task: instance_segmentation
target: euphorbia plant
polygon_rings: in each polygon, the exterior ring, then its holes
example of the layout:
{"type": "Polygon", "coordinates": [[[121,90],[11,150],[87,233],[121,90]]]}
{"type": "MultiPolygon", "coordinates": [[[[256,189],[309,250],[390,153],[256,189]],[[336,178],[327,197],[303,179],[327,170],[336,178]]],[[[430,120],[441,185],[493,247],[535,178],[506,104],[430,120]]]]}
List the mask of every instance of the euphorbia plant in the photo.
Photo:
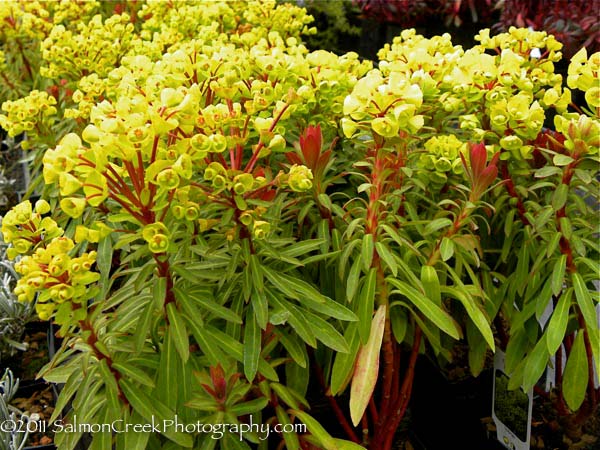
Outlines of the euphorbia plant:
{"type": "MultiPolygon", "coordinates": [[[[7,238],[16,245],[12,251],[23,255],[18,293],[28,301],[39,291],[38,311],[44,318],[53,317],[67,342],[43,375],[48,379],[67,381],[56,414],[73,398],[72,416],[93,423],[168,420],[178,415],[187,423],[204,422],[238,425],[252,415],[255,422],[293,423],[297,417],[307,424],[312,435],[283,434],[287,447],[298,447],[299,439],[320,442],[333,439],[305,413],[304,386],[292,377],[309,364],[303,342],[316,348],[318,340],[337,351],[348,352],[347,343],[336,328],[338,322],[357,320],[350,310],[319,292],[297,268],[313,264],[323,256],[306,257],[322,243],[318,240],[299,241],[294,223],[285,217],[286,205],[313,188],[314,174],[304,164],[288,164],[283,156],[296,138],[293,129],[324,113],[334,120],[342,111],[328,105],[339,105],[357,77],[371,66],[350,55],[339,58],[324,52],[310,54],[290,40],[288,47],[275,31],[268,38],[249,49],[232,45],[211,49],[198,40],[183,44],[157,62],[143,56],[124,57],[121,66],[108,74],[104,100],[90,109],[90,122],[79,135],[72,132],[44,154],[44,179],[50,202],[65,231],[47,216],[49,205],[24,203],[4,223],[7,238]],[[286,371],[290,372],[287,385],[280,382],[286,371]],[[181,390],[173,396],[169,386],[179,386],[181,390]],[[242,68],[247,59],[256,64],[242,68]]],[[[120,448],[168,445],[162,437],[127,433],[113,437],[106,433],[95,436],[93,446],[113,442],[120,448]]],[[[183,447],[214,442],[210,437],[164,429],[163,437],[183,447]]],[[[56,441],[63,448],[73,447],[82,433],[62,434],[56,441]]],[[[256,432],[243,436],[253,443],[261,442],[256,432]]],[[[235,431],[227,433],[223,446],[235,439],[235,431]]]]}
{"type": "MultiPolygon", "coordinates": [[[[408,405],[418,354],[449,361],[455,341],[467,336],[471,371],[480,373],[487,353],[500,343],[516,366],[508,364],[514,386],[534,384],[563,337],[567,319],[569,361],[581,361],[581,346],[593,349],[598,332],[591,319],[591,288],[592,214],[581,201],[568,206],[565,199],[576,190],[596,185],[588,167],[597,156],[597,98],[591,80],[597,79],[597,56],[577,55],[567,83],[587,92],[588,115],[569,113],[570,93],[552,67],[560,58],[560,44],[544,33],[514,29],[501,36],[479,35],[480,45],[466,51],[452,44],[448,35],[425,39],[408,30],[381,51],[378,70],[351,53],[340,57],[323,51],[308,53],[298,37],[309,21],[302,9],[271,3],[156,3],[143,4],[133,29],[122,16],[80,27],[98,49],[114,29],[123,33],[122,51],[86,74],[55,51],[63,37],[74,50],[88,40],[57,28],[43,44],[56,59],[48,62],[46,76],[82,76],[70,101],[57,103],[58,117],[42,113],[55,105],[40,106],[33,114],[63,126],[68,115],[72,133],[38,137],[58,142],[43,153],[44,201],[20,204],[3,222],[3,233],[21,259],[18,293],[26,302],[38,295],[38,314],[56,321],[65,340],[62,349],[40,375],[64,383],[56,414],[73,401],[66,419],[87,423],[143,423],[181,418],[183,423],[307,425],[305,432],[282,433],[280,447],[388,449],[408,405]],[[311,375],[319,381],[350,442],[334,438],[310,413],[306,394],[311,375]],[[546,294],[564,291],[546,328],[540,330],[531,317],[546,307],[546,294]],[[548,109],[557,111],[556,133],[542,131],[548,109]],[[350,389],[349,405],[334,397],[350,389]],[[542,269],[550,264],[558,269],[550,279],[542,269]],[[582,318],[569,324],[568,311],[582,318]]],[[[217,445],[210,436],[167,428],[156,433],[95,433],[93,448],[166,448],[217,445]]],[[[568,362],[562,389],[571,410],[580,407],[581,389],[572,389],[584,364],[568,362]]],[[[59,434],[59,448],[74,448],[82,433],[59,434]]],[[[221,441],[224,449],[239,443],[237,433],[230,428],[221,441]]],[[[255,431],[243,435],[247,442],[266,446],[255,431]]],[[[592,390],[585,405],[594,408],[592,390]]]]}
{"type": "Polygon", "coordinates": [[[452,340],[466,332],[470,370],[476,375],[483,369],[487,348],[495,349],[497,339],[507,354],[512,389],[534,385],[564,338],[571,356],[562,380],[567,401],[579,424],[597,408],[597,391],[593,384],[593,353],[597,347],[598,325],[594,311],[591,252],[598,251],[590,238],[597,215],[579,196],[597,189],[596,181],[586,169],[597,163],[598,142],[597,77],[597,53],[587,60],[584,49],[572,62],[568,84],[570,88],[583,87],[588,102],[587,115],[567,112],[571,97],[560,76],[552,73],[553,63],[560,58],[560,44],[544,33],[513,29],[492,39],[485,30],[478,35],[481,45],[466,51],[452,46],[448,35],[427,40],[408,30],[381,51],[379,69],[368,73],[345,101],[341,128],[364,159],[355,165],[360,169],[358,191],[367,194],[346,204],[349,225],[345,234],[345,248],[339,259],[340,275],[359,322],[347,325],[346,336],[351,345],[351,355],[338,354],[331,369],[330,392],[337,395],[352,381],[350,408],[351,424],[363,427],[362,439],[346,421],[349,436],[373,448],[388,448],[408,403],[417,355],[429,348],[440,361],[451,359],[452,340]],[[555,289],[555,295],[566,294],[542,330],[533,316],[542,314],[555,289]],[[555,108],[557,134],[542,130],[546,111],[555,108]],[[576,315],[567,334],[569,310],[576,315]],[[552,176],[558,179],[556,184],[537,180],[552,176]],[[491,335],[493,321],[498,338],[491,335]]]}

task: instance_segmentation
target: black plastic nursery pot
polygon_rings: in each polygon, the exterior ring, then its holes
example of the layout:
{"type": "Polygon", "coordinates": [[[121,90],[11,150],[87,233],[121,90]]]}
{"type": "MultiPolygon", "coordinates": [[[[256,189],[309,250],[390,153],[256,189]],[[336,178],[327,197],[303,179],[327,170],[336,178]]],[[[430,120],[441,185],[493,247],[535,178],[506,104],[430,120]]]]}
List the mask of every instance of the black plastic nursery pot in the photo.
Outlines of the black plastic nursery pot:
{"type": "Polygon", "coordinates": [[[53,413],[57,398],[53,384],[37,380],[38,381],[29,381],[19,385],[19,388],[11,403],[28,415],[39,414],[39,420],[29,426],[30,433],[28,439],[28,443],[37,443],[37,445],[31,445],[24,447],[24,450],[48,450],[57,448],[53,443],[46,443],[53,440],[52,428],[49,422],[50,417],[53,413]]]}
{"type": "Polygon", "coordinates": [[[478,377],[464,376],[457,380],[450,380],[426,358],[420,358],[417,363],[410,407],[411,413],[411,442],[416,450],[440,450],[466,448],[485,450],[500,450],[504,448],[495,438],[495,434],[489,437],[482,419],[491,416],[492,402],[492,369],[486,369],[478,377]]]}
{"type": "Polygon", "coordinates": [[[23,340],[29,343],[29,348],[24,351],[17,351],[11,356],[0,362],[1,368],[10,368],[15,378],[20,379],[20,385],[24,386],[34,381],[38,370],[47,363],[55,352],[57,343],[54,336],[54,328],[47,322],[34,321],[27,324],[24,331],[23,340]]]}

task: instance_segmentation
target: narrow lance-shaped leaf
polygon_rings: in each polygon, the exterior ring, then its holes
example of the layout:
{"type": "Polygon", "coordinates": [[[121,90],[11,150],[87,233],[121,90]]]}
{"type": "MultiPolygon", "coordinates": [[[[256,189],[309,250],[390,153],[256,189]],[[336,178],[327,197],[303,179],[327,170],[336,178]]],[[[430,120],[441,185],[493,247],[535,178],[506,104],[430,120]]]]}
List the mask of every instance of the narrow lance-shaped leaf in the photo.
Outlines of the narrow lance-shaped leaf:
{"type": "Polygon", "coordinates": [[[253,380],[258,369],[259,358],[261,349],[261,336],[260,329],[251,311],[249,310],[246,316],[246,321],[244,335],[244,374],[249,381],[253,380]]]}
{"type": "Polygon", "coordinates": [[[546,333],[547,335],[546,340],[549,352],[552,356],[557,351],[563,340],[567,327],[572,294],[572,289],[570,289],[562,295],[555,308],[549,321],[546,333]]]}
{"type": "Polygon", "coordinates": [[[563,376],[563,395],[567,404],[573,412],[579,409],[584,400],[589,380],[588,369],[588,363],[586,354],[583,330],[579,330],[574,341],[569,357],[566,364],[563,376]]]}
{"type": "Polygon", "coordinates": [[[325,450],[338,450],[338,445],[334,439],[325,429],[319,422],[307,413],[302,411],[297,410],[293,410],[292,413],[296,416],[305,424],[312,435],[318,439],[325,450]]]}
{"type": "Polygon", "coordinates": [[[462,335],[461,329],[451,316],[445,311],[436,305],[421,293],[404,282],[399,280],[391,279],[387,279],[393,286],[397,288],[397,292],[406,297],[430,320],[443,331],[455,339],[460,339],[462,335]]]}
{"type": "Polygon", "coordinates": [[[421,269],[421,281],[423,285],[427,297],[431,299],[436,305],[441,306],[441,299],[440,284],[438,276],[436,271],[434,267],[428,265],[424,265],[421,269]]]}
{"type": "Polygon", "coordinates": [[[189,336],[183,319],[177,310],[174,303],[169,303],[167,306],[167,313],[169,321],[169,327],[171,331],[175,346],[183,362],[187,361],[189,357],[189,336]]]}
{"type": "Polygon", "coordinates": [[[346,293],[348,302],[352,301],[357,290],[358,289],[359,279],[361,271],[361,256],[359,255],[353,264],[348,275],[346,293]]]}
{"type": "Polygon", "coordinates": [[[358,305],[359,329],[361,343],[365,344],[368,340],[370,334],[371,320],[374,309],[374,303],[376,287],[376,279],[377,269],[371,268],[368,273],[367,277],[365,278],[361,293],[358,299],[359,303],[358,305]]]}
{"type": "Polygon", "coordinates": [[[596,312],[590,294],[583,278],[579,273],[576,272],[572,274],[572,281],[578,305],[584,318],[586,324],[589,329],[594,330],[598,330],[598,322],[596,312]]]}
{"type": "Polygon", "coordinates": [[[375,314],[372,323],[370,336],[367,344],[360,349],[358,354],[351,387],[350,400],[350,412],[352,421],[355,426],[359,423],[365,411],[376,385],[379,369],[379,358],[385,326],[386,314],[386,306],[381,304],[375,314]]]}
{"type": "Polygon", "coordinates": [[[554,266],[551,278],[552,282],[552,291],[555,296],[559,294],[562,289],[563,285],[567,259],[566,255],[561,255],[556,262],[554,266]]]}
{"type": "Polygon", "coordinates": [[[527,357],[523,377],[523,386],[525,391],[529,391],[537,382],[543,373],[547,366],[549,354],[548,351],[547,346],[543,339],[540,339],[532,351],[527,357]]]}

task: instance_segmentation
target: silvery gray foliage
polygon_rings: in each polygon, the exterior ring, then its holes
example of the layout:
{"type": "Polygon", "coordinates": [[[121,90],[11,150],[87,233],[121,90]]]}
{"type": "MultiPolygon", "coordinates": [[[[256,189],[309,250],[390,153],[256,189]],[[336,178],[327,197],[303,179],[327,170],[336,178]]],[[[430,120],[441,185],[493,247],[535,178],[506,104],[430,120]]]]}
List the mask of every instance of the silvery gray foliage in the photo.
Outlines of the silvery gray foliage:
{"type": "Polygon", "coordinates": [[[7,355],[12,355],[15,350],[26,351],[27,345],[23,342],[19,342],[22,336],[26,325],[31,319],[34,314],[34,303],[25,302],[19,302],[13,291],[18,278],[12,262],[7,259],[5,254],[7,245],[0,238],[0,360],[7,355]]]}
{"type": "MultiPolygon", "coordinates": [[[[14,378],[10,369],[6,369],[0,381],[0,423],[5,424],[17,424],[20,420],[27,421],[28,417],[22,415],[18,409],[10,405],[10,402],[17,392],[19,384],[19,380],[14,378]]],[[[28,435],[28,431],[20,432],[10,431],[12,427],[4,426],[0,428],[0,450],[20,450],[24,448],[28,435]]]]}

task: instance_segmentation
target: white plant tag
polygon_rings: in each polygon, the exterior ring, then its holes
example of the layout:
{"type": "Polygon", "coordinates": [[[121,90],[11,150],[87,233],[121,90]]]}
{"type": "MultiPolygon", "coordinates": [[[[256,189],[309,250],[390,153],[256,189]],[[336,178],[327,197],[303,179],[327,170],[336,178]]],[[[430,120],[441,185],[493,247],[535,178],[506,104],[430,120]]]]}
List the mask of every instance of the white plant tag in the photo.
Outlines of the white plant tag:
{"type": "Polygon", "coordinates": [[[497,431],[497,438],[499,442],[507,448],[513,450],[529,450],[530,446],[531,423],[533,399],[533,388],[526,395],[521,388],[511,391],[508,390],[508,384],[509,378],[504,371],[505,353],[497,349],[494,360],[494,369],[492,415],[497,431]]]}

